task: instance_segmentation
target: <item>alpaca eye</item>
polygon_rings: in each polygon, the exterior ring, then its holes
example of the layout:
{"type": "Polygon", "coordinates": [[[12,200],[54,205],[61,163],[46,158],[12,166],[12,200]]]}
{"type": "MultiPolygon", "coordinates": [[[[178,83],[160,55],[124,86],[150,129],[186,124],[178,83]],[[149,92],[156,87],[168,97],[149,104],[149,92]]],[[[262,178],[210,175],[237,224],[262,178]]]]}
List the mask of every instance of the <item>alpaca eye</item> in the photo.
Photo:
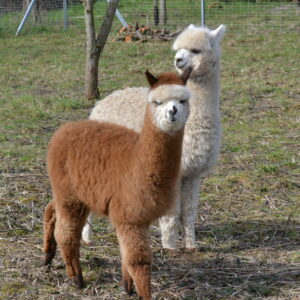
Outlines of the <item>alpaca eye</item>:
{"type": "Polygon", "coordinates": [[[188,101],[184,99],[182,100],[180,100],[180,104],[184,104],[188,101]]]}
{"type": "Polygon", "coordinates": [[[202,50],[198,49],[191,49],[191,52],[194,54],[198,54],[202,52],[202,50]]]}
{"type": "Polygon", "coordinates": [[[163,103],[158,101],[154,101],[152,102],[158,106],[162,104],[163,103]]]}

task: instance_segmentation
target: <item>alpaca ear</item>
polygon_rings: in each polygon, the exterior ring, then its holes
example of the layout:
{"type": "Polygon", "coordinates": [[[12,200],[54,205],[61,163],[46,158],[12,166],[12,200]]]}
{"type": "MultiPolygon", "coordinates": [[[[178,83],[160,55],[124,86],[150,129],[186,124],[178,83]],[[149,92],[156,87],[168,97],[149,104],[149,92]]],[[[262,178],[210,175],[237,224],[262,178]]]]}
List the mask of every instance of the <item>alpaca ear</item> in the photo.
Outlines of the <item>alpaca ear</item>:
{"type": "Polygon", "coordinates": [[[151,87],[156,83],[158,82],[158,79],[149,72],[148,69],[147,69],[145,73],[146,76],[149,83],[151,87]]]}
{"type": "Polygon", "coordinates": [[[187,81],[188,80],[190,75],[192,71],[192,67],[188,67],[182,74],[181,77],[181,79],[184,83],[185,85],[187,81]]]}
{"type": "Polygon", "coordinates": [[[211,31],[210,34],[218,43],[221,42],[225,34],[226,30],[226,26],[222,24],[223,25],[221,25],[216,29],[211,31]]]}
{"type": "Polygon", "coordinates": [[[195,27],[195,25],[194,24],[190,24],[188,27],[188,29],[194,29],[195,27]]]}

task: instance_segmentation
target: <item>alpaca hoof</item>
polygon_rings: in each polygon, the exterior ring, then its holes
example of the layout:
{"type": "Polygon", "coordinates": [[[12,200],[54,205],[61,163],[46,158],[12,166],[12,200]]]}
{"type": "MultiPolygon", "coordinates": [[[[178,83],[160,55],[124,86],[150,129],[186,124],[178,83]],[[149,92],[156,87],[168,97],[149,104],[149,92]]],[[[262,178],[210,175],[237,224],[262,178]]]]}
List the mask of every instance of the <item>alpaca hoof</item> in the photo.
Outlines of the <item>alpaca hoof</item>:
{"type": "Polygon", "coordinates": [[[181,249],[173,248],[165,248],[165,251],[169,254],[174,254],[179,252],[180,250],[181,249]]]}
{"type": "Polygon", "coordinates": [[[162,248],[166,250],[177,250],[179,248],[177,244],[177,242],[173,242],[178,239],[174,238],[174,241],[170,241],[166,242],[167,241],[162,241],[162,248]]]}
{"type": "Polygon", "coordinates": [[[127,294],[130,296],[132,296],[134,294],[133,285],[133,281],[132,279],[126,280],[128,279],[123,279],[123,285],[127,294]]]}
{"type": "Polygon", "coordinates": [[[198,252],[197,248],[189,248],[185,250],[189,253],[194,253],[198,252]]]}
{"type": "Polygon", "coordinates": [[[83,244],[90,245],[92,244],[92,239],[90,235],[84,232],[82,233],[82,237],[81,237],[83,242],[85,243],[83,244]]]}
{"type": "Polygon", "coordinates": [[[44,266],[48,266],[51,262],[55,255],[55,251],[51,252],[47,252],[45,253],[44,266]]]}
{"type": "Polygon", "coordinates": [[[88,246],[90,246],[92,243],[92,241],[90,240],[82,239],[83,243],[88,246]]]}
{"type": "Polygon", "coordinates": [[[80,274],[79,274],[75,276],[74,281],[78,289],[82,289],[84,287],[83,276],[80,274]]]}
{"type": "Polygon", "coordinates": [[[169,251],[176,251],[180,248],[174,247],[163,247],[164,250],[169,251]]]}
{"type": "Polygon", "coordinates": [[[189,252],[197,252],[199,249],[196,244],[192,243],[194,244],[186,245],[185,245],[184,249],[189,252]]]}

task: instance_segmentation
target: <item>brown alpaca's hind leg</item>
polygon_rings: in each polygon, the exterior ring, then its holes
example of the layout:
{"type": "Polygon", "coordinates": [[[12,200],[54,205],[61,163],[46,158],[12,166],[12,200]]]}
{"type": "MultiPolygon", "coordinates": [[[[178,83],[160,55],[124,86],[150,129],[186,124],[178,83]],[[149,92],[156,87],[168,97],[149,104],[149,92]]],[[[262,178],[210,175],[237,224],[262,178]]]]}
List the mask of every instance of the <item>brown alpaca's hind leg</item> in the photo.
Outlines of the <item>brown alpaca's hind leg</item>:
{"type": "Polygon", "coordinates": [[[56,242],[54,236],[55,225],[56,219],[55,206],[53,201],[49,202],[45,210],[44,215],[44,252],[45,256],[44,265],[46,265],[50,264],[56,252],[56,242]]]}
{"type": "Polygon", "coordinates": [[[78,202],[72,202],[68,205],[56,205],[56,212],[57,218],[55,230],[55,238],[61,250],[62,255],[66,265],[66,269],[68,277],[74,280],[77,287],[82,289],[84,285],[83,281],[82,272],[79,259],[80,257],[80,242],[82,229],[86,221],[88,211],[84,205],[78,202]]]}
{"type": "Polygon", "coordinates": [[[127,294],[131,296],[134,292],[133,287],[133,280],[129,274],[125,265],[123,263],[122,266],[122,277],[123,275],[122,282],[124,287],[127,294]]]}
{"type": "Polygon", "coordinates": [[[150,281],[152,257],[148,236],[148,227],[142,227],[122,224],[116,227],[117,234],[121,249],[122,259],[123,283],[126,289],[129,293],[133,293],[132,284],[134,281],[139,298],[145,300],[151,300],[151,285],[150,281]]]}

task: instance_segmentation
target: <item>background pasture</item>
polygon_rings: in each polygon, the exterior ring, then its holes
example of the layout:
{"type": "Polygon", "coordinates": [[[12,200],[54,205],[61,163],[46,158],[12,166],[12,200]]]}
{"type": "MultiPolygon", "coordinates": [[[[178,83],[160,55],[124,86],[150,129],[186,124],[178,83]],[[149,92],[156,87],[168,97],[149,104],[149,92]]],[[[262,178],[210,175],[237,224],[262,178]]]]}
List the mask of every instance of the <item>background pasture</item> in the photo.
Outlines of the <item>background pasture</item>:
{"type": "MultiPolygon", "coordinates": [[[[243,18],[241,14],[228,19],[229,29],[223,43],[221,104],[224,134],[220,162],[210,177],[204,181],[196,230],[199,252],[180,251],[169,253],[160,248],[159,230],[152,228],[152,243],[154,252],[153,283],[154,296],[158,299],[299,299],[300,295],[300,180],[299,147],[300,77],[300,30],[299,19],[291,19],[286,27],[274,28],[261,25],[261,15],[255,15],[242,26],[243,18]],[[239,26],[230,25],[231,20],[239,20],[239,26]]],[[[47,271],[42,265],[42,212],[51,195],[45,162],[47,144],[56,127],[67,121],[87,118],[94,103],[83,100],[85,51],[85,32],[81,23],[62,33],[60,26],[46,26],[26,27],[24,33],[17,38],[2,27],[0,34],[0,251],[0,299],[131,299],[122,293],[119,251],[116,238],[104,218],[94,224],[95,238],[92,246],[82,246],[81,257],[87,287],[82,291],[77,291],[66,277],[63,262],[58,252],[51,269],[47,271]]],[[[146,85],[144,70],[148,68],[155,73],[173,69],[171,43],[155,41],[140,43],[114,42],[119,25],[116,20],[114,27],[101,59],[100,76],[100,92],[102,97],[114,90],[129,86],[146,85]]],[[[214,27],[227,21],[211,15],[208,24],[214,27]]],[[[181,23],[170,25],[170,31],[195,21],[193,16],[181,23]]],[[[74,6],[74,16],[81,14],[82,10],[74,6]]]]}

